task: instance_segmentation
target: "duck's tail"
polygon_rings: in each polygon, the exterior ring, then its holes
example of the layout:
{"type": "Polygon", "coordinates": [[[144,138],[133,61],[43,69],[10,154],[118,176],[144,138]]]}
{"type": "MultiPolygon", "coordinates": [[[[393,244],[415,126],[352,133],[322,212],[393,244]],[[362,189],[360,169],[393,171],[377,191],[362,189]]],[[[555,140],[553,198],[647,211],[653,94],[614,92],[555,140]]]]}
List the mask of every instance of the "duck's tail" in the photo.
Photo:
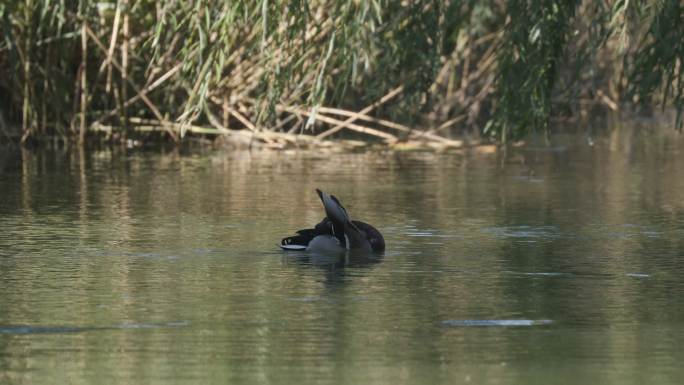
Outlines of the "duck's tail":
{"type": "Polygon", "coordinates": [[[338,239],[343,238],[347,249],[353,249],[368,248],[369,246],[366,236],[351,220],[346,210],[335,196],[325,193],[318,189],[316,190],[324,206],[327,216],[333,224],[333,233],[338,239]]]}

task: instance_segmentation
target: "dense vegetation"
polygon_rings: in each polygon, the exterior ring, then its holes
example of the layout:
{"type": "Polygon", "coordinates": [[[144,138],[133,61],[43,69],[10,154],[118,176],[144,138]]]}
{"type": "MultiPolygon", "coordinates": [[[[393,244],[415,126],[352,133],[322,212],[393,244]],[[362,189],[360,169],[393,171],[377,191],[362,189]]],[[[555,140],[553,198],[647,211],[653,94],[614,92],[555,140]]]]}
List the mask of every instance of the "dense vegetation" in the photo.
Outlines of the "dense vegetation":
{"type": "Polygon", "coordinates": [[[340,130],[355,131],[365,138],[375,137],[391,143],[407,139],[434,141],[451,146],[461,143],[447,138],[464,134],[486,135],[502,142],[548,126],[550,117],[578,117],[596,109],[675,107],[679,128],[684,104],[684,7],[679,0],[554,1],[550,0],[358,1],[151,1],[143,0],[89,1],[9,0],[0,5],[0,138],[84,137],[98,130],[110,138],[147,137],[180,139],[187,133],[234,135],[236,129],[251,130],[251,136],[275,145],[302,133],[322,139],[340,130]]]}

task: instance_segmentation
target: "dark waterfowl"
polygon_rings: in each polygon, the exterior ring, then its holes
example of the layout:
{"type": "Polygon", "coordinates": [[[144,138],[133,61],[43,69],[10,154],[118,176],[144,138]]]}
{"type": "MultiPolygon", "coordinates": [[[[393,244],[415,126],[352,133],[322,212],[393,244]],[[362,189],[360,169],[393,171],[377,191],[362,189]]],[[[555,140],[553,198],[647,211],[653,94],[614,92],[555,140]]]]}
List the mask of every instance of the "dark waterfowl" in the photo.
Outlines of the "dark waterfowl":
{"type": "Polygon", "coordinates": [[[360,221],[351,220],[346,210],[335,196],[326,194],[320,190],[316,189],[325,209],[326,217],[312,229],[305,229],[297,231],[297,235],[282,239],[280,247],[286,250],[304,250],[318,252],[336,252],[348,250],[352,251],[375,252],[384,251],[385,247],[384,239],[381,233],[371,225],[360,221]]]}

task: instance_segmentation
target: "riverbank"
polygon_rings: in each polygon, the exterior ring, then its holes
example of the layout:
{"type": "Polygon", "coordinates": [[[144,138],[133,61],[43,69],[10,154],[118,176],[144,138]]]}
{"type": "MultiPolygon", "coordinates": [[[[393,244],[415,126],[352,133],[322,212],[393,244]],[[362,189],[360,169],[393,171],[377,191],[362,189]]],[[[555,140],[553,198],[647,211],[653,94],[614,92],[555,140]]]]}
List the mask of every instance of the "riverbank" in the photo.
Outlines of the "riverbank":
{"type": "MultiPolygon", "coordinates": [[[[490,147],[495,145],[478,138],[454,139],[435,134],[435,130],[414,130],[405,126],[395,125],[402,134],[395,136],[355,122],[355,118],[342,121],[327,118],[323,115],[316,118],[339,123],[331,128],[338,130],[351,128],[351,133],[341,138],[333,138],[310,130],[306,132],[283,132],[265,129],[259,129],[253,126],[247,129],[230,129],[219,126],[214,127],[165,122],[149,119],[130,118],[127,129],[98,123],[89,126],[83,143],[88,145],[121,144],[128,147],[138,147],[149,144],[171,143],[178,146],[187,141],[192,145],[206,145],[216,147],[247,149],[269,149],[273,150],[325,148],[346,151],[367,148],[385,148],[399,150],[430,150],[441,151],[474,147],[490,147]]],[[[41,135],[25,136],[17,129],[9,131],[5,126],[2,131],[4,141],[28,146],[48,143],[77,144],[73,136],[65,135],[59,136],[41,135]]]]}
{"type": "MultiPolygon", "coordinates": [[[[682,134],[673,127],[676,111],[672,108],[657,114],[646,115],[629,112],[598,114],[580,121],[575,119],[557,120],[550,130],[505,145],[489,140],[478,135],[447,138],[436,135],[426,135],[422,130],[406,130],[407,135],[390,140],[378,138],[356,131],[342,131],[335,136],[322,138],[314,132],[280,132],[269,130],[231,129],[194,125],[168,124],[164,126],[157,121],[132,118],[131,122],[136,124],[128,127],[129,137],[123,137],[120,128],[106,125],[94,125],[88,132],[84,146],[90,149],[119,148],[130,150],[145,149],[156,151],[176,151],[192,153],[199,150],[309,151],[336,152],[381,151],[413,151],[494,153],[511,146],[516,147],[524,146],[528,143],[538,143],[540,139],[561,136],[576,136],[591,143],[595,137],[603,137],[607,135],[634,136],[634,132],[641,132],[675,141],[682,134]],[[183,139],[175,142],[168,137],[167,129],[183,139]]],[[[12,147],[32,149],[50,148],[55,149],[77,149],[80,145],[75,136],[31,136],[26,142],[21,142],[21,132],[19,126],[12,130],[4,125],[0,131],[0,144],[6,148],[12,147]]],[[[351,119],[350,124],[360,124],[351,119]]]]}

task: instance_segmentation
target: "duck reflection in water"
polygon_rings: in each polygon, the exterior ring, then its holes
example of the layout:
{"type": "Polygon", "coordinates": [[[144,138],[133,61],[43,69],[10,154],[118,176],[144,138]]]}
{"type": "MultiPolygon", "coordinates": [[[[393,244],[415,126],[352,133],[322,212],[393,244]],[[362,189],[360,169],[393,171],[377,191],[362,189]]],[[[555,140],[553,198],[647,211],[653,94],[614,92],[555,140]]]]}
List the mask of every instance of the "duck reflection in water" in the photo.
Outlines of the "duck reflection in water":
{"type": "Polygon", "coordinates": [[[339,288],[354,280],[353,278],[365,275],[363,271],[367,271],[381,263],[383,260],[383,253],[363,253],[361,254],[352,252],[332,253],[319,253],[313,252],[301,251],[284,253],[283,264],[297,266],[296,270],[302,270],[302,273],[307,274],[314,270],[322,272],[322,283],[329,289],[339,288]]]}
{"type": "Polygon", "coordinates": [[[347,251],[348,252],[334,253],[300,252],[290,252],[285,255],[285,261],[288,262],[294,261],[299,264],[318,267],[319,268],[332,271],[347,267],[352,268],[362,268],[371,266],[382,262],[383,258],[383,253],[365,253],[361,254],[347,251]]]}

